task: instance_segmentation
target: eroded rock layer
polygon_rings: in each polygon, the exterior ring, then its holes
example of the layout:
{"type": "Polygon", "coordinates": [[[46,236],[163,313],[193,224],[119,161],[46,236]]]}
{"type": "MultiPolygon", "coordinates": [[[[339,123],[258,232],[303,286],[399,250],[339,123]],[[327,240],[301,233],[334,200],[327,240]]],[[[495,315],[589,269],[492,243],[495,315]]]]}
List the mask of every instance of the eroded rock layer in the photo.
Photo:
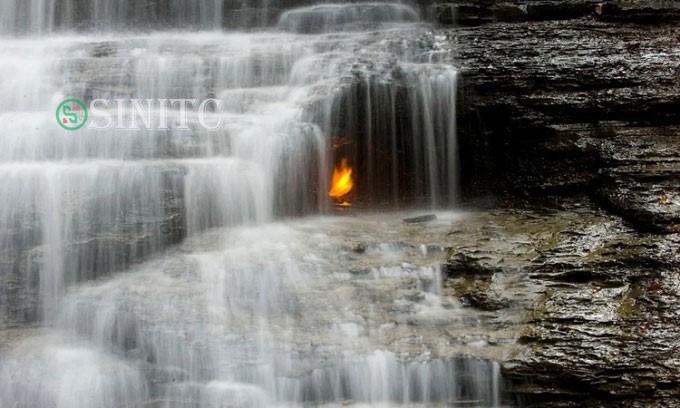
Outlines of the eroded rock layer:
{"type": "MultiPolygon", "coordinates": [[[[680,158],[680,87],[680,43],[675,2],[473,2],[475,18],[456,17],[463,27],[449,30],[449,39],[457,48],[464,86],[463,116],[459,121],[464,187],[469,196],[493,194],[505,209],[484,213],[457,230],[449,261],[447,287],[470,307],[484,310],[522,333],[515,338],[525,349],[505,361],[503,373],[514,385],[509,388],[520,404],[538,406],[677,406],[680,402],[680,371],[678,367],[679,284],[680,158]],[[500,318],[518,309],[527,311],[512,324],[500,318]],[[497,282],[516,281],[517,290],[498,291],[497,282]]],[[[460,4],[450,5],[459,11],[465,8],[460,4]]]]}

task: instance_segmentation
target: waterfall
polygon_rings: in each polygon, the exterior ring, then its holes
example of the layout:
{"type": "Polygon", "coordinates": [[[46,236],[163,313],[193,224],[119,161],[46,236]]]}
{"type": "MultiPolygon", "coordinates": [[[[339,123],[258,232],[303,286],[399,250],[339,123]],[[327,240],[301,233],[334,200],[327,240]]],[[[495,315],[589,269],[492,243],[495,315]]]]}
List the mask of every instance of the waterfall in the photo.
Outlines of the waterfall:
{"type": "MultiPolygon", "coordinates": [[[[221,0],[120,0],[116,1],[98,0],[5,0],[0,8],[0,28],[3,32],[18,33],[48,33],[58,31],[85,30],[108,31],[126,29],[141,29],[145,27],[155,27],[209,29],[221,28],[224,22],[225,3],[232,3],[221,0]]],[[[264,2],[256,7],[267,6],[264,2]]]]}
{"type": "MultiPolygon", "coordinates": [[[[402,204],[403,198],[434,208],[453,204],[457,196],[457,152],[455,132],[456,71],[445,58],[446,51],[411,6],[379,3],[313,5],[283,12],[275,26],[250,32],[220,31],[248,10],[256,10],[246,19],[250,29],[266,26],[279,2],[249,4],[216,0],[109,1],[97,0],[7,0],[0,5],[1,116],[5,125],[0,147],[0,330],[29,331],[10,348],[0,347],[0,402],[19,407],[245,407],[344,403],[440,403],[470,399],[489,405],[499,404],[496,363],[445,353],[431,359],[383,342],[384,332],[405,335],[391,321],[406,318],[374,304],[370,308],[346,295],[357,284],[337,254],[344,254],[341,223],[332,218],[313,218],[329,211],[328,185],[333,164],[346,157],[357,169],[356,202],[402,204]],[[76,99],[90,108],[83,127],[73,131],[57,122],[63,101],[76,99]],[[207,119],[220,121],[222,126],[205,127],[203,112],[184,112],[169,100],[213,100],[207,119]],[[325,295],[336,290],[335,300],[325,295]]],[[[438,285],[440,271],[428,261],[427,265],[375,264],[366,291],[384,298],[386,285],[416,279],[423,299],[403,301],[413,309],[442,310],[438,285]]]]}
{"type": "Polygon", "coordinates": [[[322,33],[332,31],[354,30],[362,28],[369,29],[380,23],[386,22],[390,23],[397,22],[418,22],[418,15],[413,8],[401,4],[379,3],[358,3],[356,4],[325,4],[291,10],[282,14],[279,21],[279,27],[284,30],[300,33],[322,33]]]}

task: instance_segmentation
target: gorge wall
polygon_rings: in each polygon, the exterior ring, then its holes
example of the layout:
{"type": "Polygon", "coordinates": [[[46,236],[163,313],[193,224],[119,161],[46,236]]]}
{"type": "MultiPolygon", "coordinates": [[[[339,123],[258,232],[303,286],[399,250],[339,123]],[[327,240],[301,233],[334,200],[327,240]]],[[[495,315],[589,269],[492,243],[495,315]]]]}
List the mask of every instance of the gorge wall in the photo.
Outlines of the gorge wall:
{"type": "Polygon", "coordinates": [[[494,210],[459,230],[455,237],[471,236],[451,249],[448,276],[453,291],[474,306],[500,315],[514,300],[494,289],[494,282],[514,276],[522,293],[536,293],[534,300],[526,303],[526,320],[501,326],[515,328],[524,351],[507,358],[503,372],[515,384],[511,388],[523,404],[535,406],[679,406],[680,382],[678,353],[680,245],[680,48],[679,11],[677,2],[606,2],[571,1],[467,2],[435,6],[435,15],[442,25],[459,24],[446,32],[457,53],[464,83],[459,128],[464,188],[467,197],[493,196],[494,210]]]}

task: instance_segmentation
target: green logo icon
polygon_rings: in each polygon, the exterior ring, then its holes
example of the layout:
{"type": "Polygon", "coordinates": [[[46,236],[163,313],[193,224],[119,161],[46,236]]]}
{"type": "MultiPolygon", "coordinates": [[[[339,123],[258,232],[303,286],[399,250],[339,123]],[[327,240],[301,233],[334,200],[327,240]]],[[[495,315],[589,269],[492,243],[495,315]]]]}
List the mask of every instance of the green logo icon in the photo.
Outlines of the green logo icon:
{"type": "Polygon", "coordinates": [[[75,99],[66,99],[59,104],[56,111],[56,120],[63,129],[71,131],[77,130],[83,127],[87,121],[88,117],[88,111],[86,105],[81,100],[75,99]]]}

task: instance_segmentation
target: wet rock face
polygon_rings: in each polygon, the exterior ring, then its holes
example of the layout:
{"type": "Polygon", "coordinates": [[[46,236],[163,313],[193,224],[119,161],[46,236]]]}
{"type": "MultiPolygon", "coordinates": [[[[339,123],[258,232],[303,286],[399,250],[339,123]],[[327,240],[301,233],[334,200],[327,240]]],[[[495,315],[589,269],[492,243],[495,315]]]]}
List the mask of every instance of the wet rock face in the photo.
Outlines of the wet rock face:
{"type": "MultiPolygon", "coordinates": [[[[667,2],[608,2],[602,6],[587,4],[588,12],[577,16],[567,13],[531,19],[526,12],[539,2],[499,2],[485,6],[491,12],[483,25],[450,29],[448,38],[457,45],[465,101],[459,123],[464,189],[470,196],[489,193],[503,197],[510,209],[490,211],[454,228],[444,286],[467,307],[485,311],[505,327],[522,333],[514,338],[525,348],[504,361],[503,372],[513,385],[509,389],[519,403],[532,406],[675,406],[680,397],[678,349],[679,225],[680,101],[678,83],[680,50],[674,4],[667,2]],[[499,282],[514,282],[498,292],[499,282]],[[515,15],[502,19],[498,10],[515,15]],[[503,317],[516,312],[514,321],[503,317]]],[[[572,7],[576,2],[542,2],[541,7],[572,7]]]]}
{"type": "Polygon", "coordinates": [[[676,1],[672,0],[516,0],[461,0],[435,1],[419,0],[430,20],[442,26],[458,25],[463,26],[472,26],[498,22],[545,21],[554,20],[566,20],[584,17],[593,17],[600,21],[617,22],[629,22],[643,24],[667,23],[677,21],[680,17],[680,7],[676,1]]]}
{"type": "Polygon", "coordinates": [[[589,0],[554,1],[499,1],[488,0],[480,1],[436,3],[427,7],[429,15],[433,21],[443,25],[462,25],[471,26],[496,22],[543,21],[548,20],[561,20],[581,17],[590,14],[597,1],[589,0]]]}
{"type": "MultiPolygon", "coordinates": [[[[680,236],[637,232],[592,204],[571,203],[547,206],[540,210],[514,209],[479,213],[456,225],[452,233],[456,238],[447,263],[445,286],[451,295],[466,299],[492,299],[495,303],[467,302],[467,307],[491,311],[499,333],[519,333],[515,339],[525,348],[509,356],[503,364],[504,377],[513,384],[507,388],[522,406],[601,406],[606,402],[615,406],[667,406],[680,397],[680,378],[677,355],[677,328],[679,323],[678,278],[680,236]],[[505,282],[503,292],[497,292],[499,282],[505,282]]],[[[506,342],[511,340],[497,335],[496,341],[506,342]]]]}
{"type": "Polygon", "coordinates": [[[661,23],[650,25],[599,21],[589,17],[564,21],[500,23],[449,31],[450,39],[458,45],[466,102],[459,126],[466,191],[509,192],[513,195],[537,195],[586,191],[604,206],[646,231],[673,232],[678,228],[678,193],[676,183],[680,159],[677,126],[680,122],[680,91],[677,80],[680,74],[680,44],[675,24],[661,23]]]}

